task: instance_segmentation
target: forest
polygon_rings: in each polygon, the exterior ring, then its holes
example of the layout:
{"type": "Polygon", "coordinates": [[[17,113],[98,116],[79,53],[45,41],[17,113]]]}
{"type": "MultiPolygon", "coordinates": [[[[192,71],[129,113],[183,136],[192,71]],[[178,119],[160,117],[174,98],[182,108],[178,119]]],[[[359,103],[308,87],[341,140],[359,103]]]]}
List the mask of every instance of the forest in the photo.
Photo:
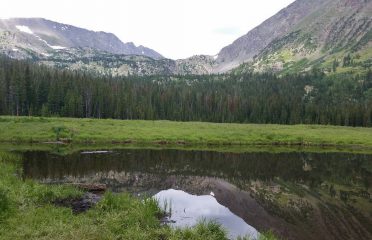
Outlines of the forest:
{"type": "Polygon", "coordinates": [[[121,77],[99,76],[90,73],[57,69],[36,64],[29,61],[13,60],[6,57],[0,57],[0,115],[23,116],[54,116],[84,118],[101,118],[157,120],[162,119],[180,121],[198,121],[232,123],[312,124],[324,124],[348,126],[372,126],[372,71],[370,70],[365,74],[349,74],[327,75],[317,70],[303,73],[280,76],[270,73],[230,73],[217,75],[183,76],[133,76],[121,77]]]}

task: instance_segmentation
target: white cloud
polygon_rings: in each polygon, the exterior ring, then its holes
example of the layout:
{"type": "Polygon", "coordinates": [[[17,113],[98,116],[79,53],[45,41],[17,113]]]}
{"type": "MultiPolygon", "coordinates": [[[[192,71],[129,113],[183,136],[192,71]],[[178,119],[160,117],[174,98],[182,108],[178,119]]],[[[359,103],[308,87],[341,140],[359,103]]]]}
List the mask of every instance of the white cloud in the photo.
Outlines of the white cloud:
{"type": "Polygon", "coordinates": [[[216,55],[219,50],[250,30],[295,0],[119,0],[55,0],[52,5],[50,0],[2,0],[0,11],[0,18],[19,17],[40,17],[97,31],[112,32],[125,42],[133,41],[138,45],[142,45],[152,48],[167,57],[174,58],[184,58],[196,54],[203,54],[216,55]]]}

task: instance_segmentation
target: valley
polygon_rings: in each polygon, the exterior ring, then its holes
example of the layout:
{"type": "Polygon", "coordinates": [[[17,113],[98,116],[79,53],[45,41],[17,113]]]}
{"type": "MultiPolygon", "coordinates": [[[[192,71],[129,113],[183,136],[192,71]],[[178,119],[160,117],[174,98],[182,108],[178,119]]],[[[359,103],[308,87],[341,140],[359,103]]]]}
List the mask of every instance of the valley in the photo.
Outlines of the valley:
{"type": "Polygon", "coordinates": [[[4,0],[0,13],[0,239],[9,240],[121,239],[196,240],[349,240],[372,239],[372,0],[341,0],[183,1],[179,0],[93,1],[67,0],[50,4],[37,0],[4,0]]]}

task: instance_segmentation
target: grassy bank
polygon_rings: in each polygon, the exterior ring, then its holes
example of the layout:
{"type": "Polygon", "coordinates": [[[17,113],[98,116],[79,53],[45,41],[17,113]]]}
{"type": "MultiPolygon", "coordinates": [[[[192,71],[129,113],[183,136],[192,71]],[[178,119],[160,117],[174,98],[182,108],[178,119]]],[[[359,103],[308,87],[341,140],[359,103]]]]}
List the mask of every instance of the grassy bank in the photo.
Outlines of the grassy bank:
{"type": "MultiPolygon", "coordinates": [[[[225,232],[216,223],[201,223],[193,228],[178,230],[160,224],[158,217],[161,212],[156,201],[152,199],[141,201],[126,194],[116,194],[106,193],[101,201],[94,207],[85,213],[81,214],[74,214],[70,208],[58,207],[52,204],[56,199],[81,196],[82,192],[73,187],[41,185],[30,180],[22,181],[20,177],[20,168],[16,166],[20,161],[19,156],[14,154],[0,152],[0,239],[95,239],[222,239],[227,239],[225,232]]],[[[276,239],[271,233],[266,236],[262,235],[260,239],[276,239]]]]}
{"type": "Polygon", "coordinates": [[[223,145],[274,145],[337,146],[349,147],[351,146],[372,147],[372,128],[358,128],[335,126],[305,125],[277,125],[243,124],[225,124],[193,122],[151,121],[129,120],[54,118],[24,117],[4,117],[0,118],[0,142],[44,142],[62,140],[77,143],[117,143],[156,144],[223,145]]]}

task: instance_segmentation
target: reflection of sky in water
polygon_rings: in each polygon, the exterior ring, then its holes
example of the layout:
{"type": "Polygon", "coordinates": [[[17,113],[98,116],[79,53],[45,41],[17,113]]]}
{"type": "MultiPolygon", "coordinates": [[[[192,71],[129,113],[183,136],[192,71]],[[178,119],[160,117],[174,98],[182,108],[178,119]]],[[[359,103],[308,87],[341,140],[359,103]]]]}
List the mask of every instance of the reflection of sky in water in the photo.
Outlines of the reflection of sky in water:
{"type": "Polygon", "coordinates": [[[183,191],[170,189],[157,193],[154,197],[159,200],[160,205],[164,208],[164,202],[167,201],[169,206],[171,203],[172,213],[170,220],[176,221],[172,225],[176,227],[194,226],[200,219],[215,220],[223,226],[229,232],[229,237],[234,239],[240,236],[250,235],[253,239],[257,237],[257,233],[256,229],[244,222],[244,220],[234,214],[226,207],[218,203],[216,199],[212,196],[207,195],[201,196],[192,195],[183,191]]]}

